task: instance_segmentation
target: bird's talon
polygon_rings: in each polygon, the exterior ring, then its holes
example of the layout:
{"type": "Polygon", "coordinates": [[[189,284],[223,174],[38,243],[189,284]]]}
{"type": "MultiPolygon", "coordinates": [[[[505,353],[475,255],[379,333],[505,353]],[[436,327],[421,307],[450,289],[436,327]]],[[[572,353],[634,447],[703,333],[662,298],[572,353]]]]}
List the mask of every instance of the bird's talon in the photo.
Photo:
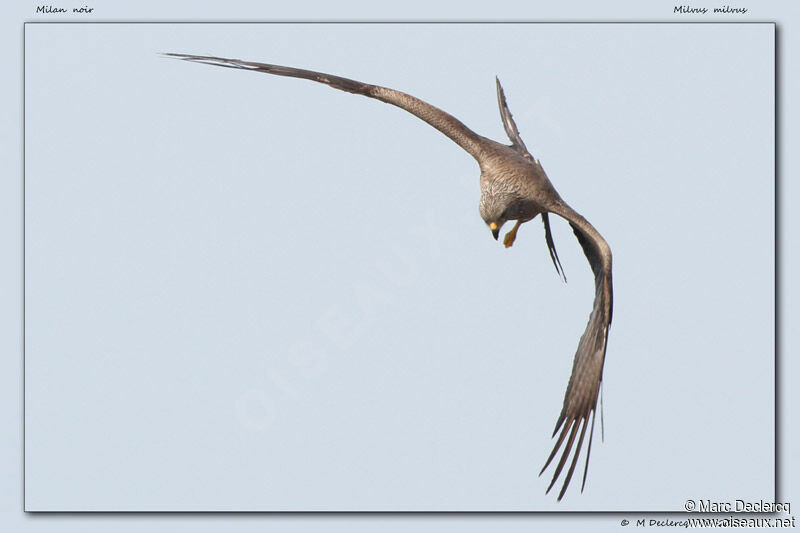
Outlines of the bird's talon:
{"type": "Polygon", "coordinates": [[[505,235],[504,240],[504,246],[507,248],[511,247],[515,241],[517,234],[517,232],[522,222],[517,221],[513,228],[505,235]]]}

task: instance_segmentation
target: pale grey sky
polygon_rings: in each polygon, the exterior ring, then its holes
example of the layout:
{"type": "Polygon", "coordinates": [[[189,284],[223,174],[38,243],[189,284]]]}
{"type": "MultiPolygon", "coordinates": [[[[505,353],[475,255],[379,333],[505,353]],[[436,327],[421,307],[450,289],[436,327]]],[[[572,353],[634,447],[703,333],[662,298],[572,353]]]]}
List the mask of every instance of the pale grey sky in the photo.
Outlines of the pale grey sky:
{"type": "Polygon", "coordinates": [[[769,25],[554,25],[33,25],[27,27],[27,489],[29,509],[294,509],[379,510],[678,509],[687,496],[768,498],[772,495],[773,303],[773,27],[769,25]],[[558,508],[538,477],[593,295],[591,273],[566,223],[554,221],[556,239],[570,283],[560,284],[549,262],[539,221],[524,227],[513,250],[495,244],[477,214],[478,166],[450,140],[403,111],[313,83],[162,60],[159,51],[220,55],[311,68],[404,90],[445,109],[480,133],[502,140],[492,77],[500,76],[523,137],[564,198],[593,222],[613,247],[616,304],[605,373],[605,442],[596,439],[586,493],[575,488],[558,508]]]}
{"type": "Polygon", "coordinates": [[[771,499],[773,483],[773,27],[769,25],[549,25],[29,25],[26,30],[27,490],[28,509],[82,509],[679,510],[687,497],[771,499]],[[492,76],[499,76],[524,139],[563,197],[601,231],[614,250],[615,305],[604,382],[605,442],[595,438],[586,492],[574,485],[559,506],[537,474],[553,443],[549,439],[593,296],[590,270],[566,222],[554,220],[555,240],[570,283],[560,283],[548,258],[539,221],[525,226],[511,251],[494,242],[477,214],[478,170],[471,158],[441,134],[397,108],[306,82],[160,59],[161,51],[222,55],[315,69],[404,90],[448,111],[479,133],[503,141],[492,76]]]}

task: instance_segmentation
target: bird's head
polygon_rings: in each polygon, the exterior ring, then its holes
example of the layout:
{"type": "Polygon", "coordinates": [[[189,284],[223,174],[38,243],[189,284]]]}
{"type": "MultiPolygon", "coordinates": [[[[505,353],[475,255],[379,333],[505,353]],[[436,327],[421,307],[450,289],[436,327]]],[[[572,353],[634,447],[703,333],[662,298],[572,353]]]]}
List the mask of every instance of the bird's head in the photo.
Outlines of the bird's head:
{"type": "Polygon", "coordinates": [[[513,195],[507,193],[497,192],[492,193],[484,190],[480,200],[479,207],[480,215],[490,230],[495,240],[497,241],[501,227],[511,218],[510,207],[514,204],[514,199],[513,195]]]}

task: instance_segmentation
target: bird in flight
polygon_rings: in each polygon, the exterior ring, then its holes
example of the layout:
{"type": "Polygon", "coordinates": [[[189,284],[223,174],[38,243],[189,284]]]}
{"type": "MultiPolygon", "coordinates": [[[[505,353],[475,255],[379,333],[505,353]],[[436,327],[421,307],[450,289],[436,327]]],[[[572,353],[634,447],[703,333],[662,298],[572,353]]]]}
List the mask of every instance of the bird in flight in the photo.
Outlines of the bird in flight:
{"type": "Polygon", "coordinates": [[[600,391],[609,327],[612,317],[612,255],[608,244],[597,230],[559,196],[538,160],[531,155],[521,138],[511,114],[500,81],[496,79],[497,94],[502,123],[512,145],[504,145],[477,134],[451,115],[417,98],[396,90],[319,72],[284,66],[216,57],[169,53],[164,55],[186,61],[315,81],[340,90],[369,97],[399,107],[426,122],[447,136],[477,160],[481,172],[479,212],[495,239],[506,222],[514,221],[514,226],[504,237],[504,245],[509,248],[515,241],[520,225],[541,215],[549,254],[558,274],[566,281],[551,234],[548,214],[552,213],[567,220],[586,256],[595,277],[595,293],[593,306],[587,326],[579,342],[561,410],[552,437],[558,436],[552,451],[540,473],[544,472],[561,450],[547,493],[553,488],[572,454],[558,497],[561,501],[572,478],[591,418],[581,492],[585,485],[591,447],[598,396],[600,391]]]}

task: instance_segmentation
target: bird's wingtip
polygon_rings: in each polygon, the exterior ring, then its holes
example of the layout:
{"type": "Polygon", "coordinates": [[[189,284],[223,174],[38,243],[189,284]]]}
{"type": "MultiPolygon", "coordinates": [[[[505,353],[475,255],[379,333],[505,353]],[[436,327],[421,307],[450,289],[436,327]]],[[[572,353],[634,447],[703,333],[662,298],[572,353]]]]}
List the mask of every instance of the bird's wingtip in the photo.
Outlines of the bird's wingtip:
{"type": "Polygon", "coordinates": [[[194,56],[186,54],[166,52],[159,52],[160,56],[166,58],[176,59],[183,60],[191,60],[194,56]]]}

